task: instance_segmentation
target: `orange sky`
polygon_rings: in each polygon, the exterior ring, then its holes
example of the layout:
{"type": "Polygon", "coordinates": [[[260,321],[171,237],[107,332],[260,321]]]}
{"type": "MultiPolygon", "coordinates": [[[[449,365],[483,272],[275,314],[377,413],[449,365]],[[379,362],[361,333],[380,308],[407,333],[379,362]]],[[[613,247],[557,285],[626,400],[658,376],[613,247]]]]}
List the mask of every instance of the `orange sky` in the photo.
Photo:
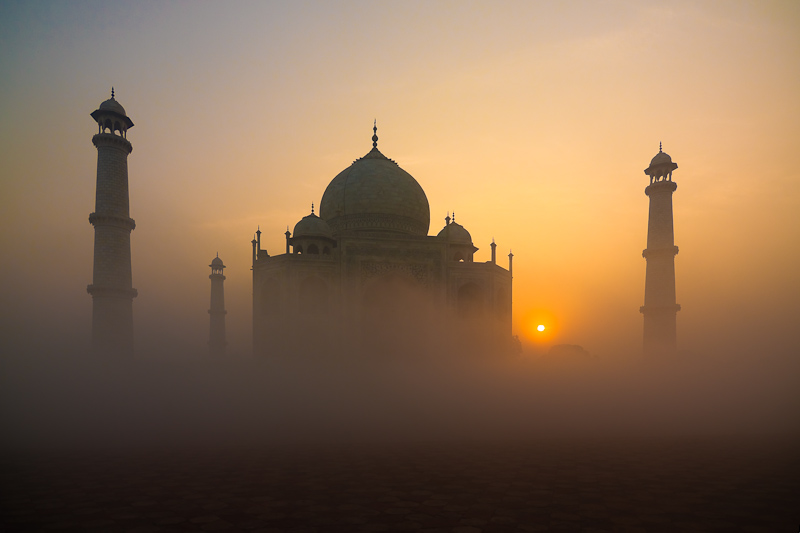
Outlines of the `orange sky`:
{"type": "Polygon", "coordinates": [[[208,265],[217,251],[227,264],[226,294],[231,352],[247,353],[250,340],[250,240],[258,224],[270,254],[284,249],[284,232],[318,203],[329,180],[371,148],[372,120],[377,117],[380,150],[416,178],[429,197],[434,235],[450,210],[472,234],[479,262],[487,260],[492,237],[503,257],[513,248],[515,331],[525,338],[540,320],[549,326],[540,344],[578,343],[597,355],[636,351],[641,341],[647,207],[644,172],[661,143],[677,164],[675,214],[679,344],[686,349],[800,349],[794,328],[800,313],[800,170],[796,161],[800,137],[800,6],[795,2],[611,2],[377,2],[122,3],[3,3],[0,7],[0,185],[2,337],[31,334],[88,344],[92,300],[84,290],[91,281],[93,234],[87,218],[94,207],[96,151],[90,139],[97,129],[88,114],[109,96],[111,84],[136,126],[127,135],[134,147],[129,163],[132,216],[138,224],[132,235],[135,325],[140,347],[163,336],[197,349],[207,341],[208,265]]]}

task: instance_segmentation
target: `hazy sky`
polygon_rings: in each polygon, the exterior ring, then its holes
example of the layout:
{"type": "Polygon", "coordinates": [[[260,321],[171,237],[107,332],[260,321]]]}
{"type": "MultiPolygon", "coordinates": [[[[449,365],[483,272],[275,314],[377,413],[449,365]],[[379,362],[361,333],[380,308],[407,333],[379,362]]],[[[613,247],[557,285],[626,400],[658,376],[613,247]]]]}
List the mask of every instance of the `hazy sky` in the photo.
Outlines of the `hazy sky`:
{"type": "Polygon", "coordinates": [[[432,213],[431,234],[438,233],[449,210],[473,234],[477,261],[489,260],[489,243],[495,237],[501,258],[514,249],[514,332],[533,341],[533,326],[543,322],[550,328],[539,342],[580,344],[597,354],[636,350],[641,342],[647,212],[645,169],[661,143],[676,163],[675,220],[679,343],[684,349],[733,348],[799,349],[795,328],[800,314],[800,96],[800,3],[790,2],[175,2],[0,2],[0,188],[2,337],[8,340],[22,334],[89,344],[93,234],[87,215],[94,210],[96,151],[90,141],[97,128],[88,114],[109,96],[111,85],[136,126],[127,135],[135,148],[129,159],[131,214],[138,226],[132,235],[135,327],[140,346],[164,334],[198,348],[207,341],[210,261],[218,251],[227,266],[226,296],[231,350],[245,353],[249,348],[251,304],[250,239],[259,224],[269,253],[282,252],[285,232],[318,203],[329,180],[371,148],[372,120],[378,118],[379,149],[415,177],[427,193],[432,213]]]}

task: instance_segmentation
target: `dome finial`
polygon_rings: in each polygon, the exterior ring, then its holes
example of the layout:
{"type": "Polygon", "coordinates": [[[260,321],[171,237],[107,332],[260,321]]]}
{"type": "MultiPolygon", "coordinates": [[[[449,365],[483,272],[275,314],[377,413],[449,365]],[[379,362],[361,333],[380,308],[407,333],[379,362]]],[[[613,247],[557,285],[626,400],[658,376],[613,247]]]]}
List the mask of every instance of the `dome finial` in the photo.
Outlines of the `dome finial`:
{"type": "Polygon", "coordinates": [[[312,201],[311,208],[311,213],[313,216],[314,212],[314,204],[312,201]]]}
{"type": "Polygon", "coordinates": [[[114,99],[115,95],[114,87],[112,85],[111,94],[111,99],[114,99]]]}
{"type": "Polygon", "coordinates": [[[455,216],[456,218],[456,215],[454,211],[453,210],[452,217],[452,222],[455,223],[456,221],[455,216]]]}
{"type": "Polygon", "coordinates": [[[374,119],[373,132],[372,140],[373,142],[373,148],[377,148],[377,140],[378,142],[376,119],[374,119]]]}
{"type": "Polygon", "coordinates": [[[659,151],[661,154],[662,150],[662,144],[663,143],[659,142],[659,151]]]}

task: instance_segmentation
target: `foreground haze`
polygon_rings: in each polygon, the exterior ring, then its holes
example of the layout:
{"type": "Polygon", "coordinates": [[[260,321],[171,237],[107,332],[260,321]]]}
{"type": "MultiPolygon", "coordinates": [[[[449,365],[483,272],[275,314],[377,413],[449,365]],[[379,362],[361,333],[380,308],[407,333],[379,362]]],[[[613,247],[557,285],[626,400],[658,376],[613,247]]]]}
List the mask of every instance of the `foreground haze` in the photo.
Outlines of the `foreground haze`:
{"type": "Polygon", "coordinates": [[[800,434],[797,361],[768,354],[750,361],[723,357],[662,363],[537,359],[496,359],[428,354],[426,358],[381,359],[371,354],[359,358],[336,353],[336,358],[305,356],[299,359],[210,361],[191,353],[165,361],[163,356],[132,361],[99,360],[62,353],[55,356],[4,357],[0,404],[4,429],[3,448],[10,452],[49,451],[260,449],[300,444],[324,448],[338,444],[413,445],[422,442],[495,442],[575,439],[588,441],[689,438],[738,439],[796,439],[800,434]]]}

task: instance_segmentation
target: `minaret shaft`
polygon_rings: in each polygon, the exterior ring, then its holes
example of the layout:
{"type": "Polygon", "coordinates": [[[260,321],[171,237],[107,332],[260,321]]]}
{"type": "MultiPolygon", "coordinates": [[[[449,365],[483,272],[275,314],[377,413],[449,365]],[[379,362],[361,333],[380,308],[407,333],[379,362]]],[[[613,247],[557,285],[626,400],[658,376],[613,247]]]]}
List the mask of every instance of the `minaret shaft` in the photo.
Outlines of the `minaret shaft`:
{"type": "Polygon", "coordinates": [[[86,288],[93,300],[92,335],[92,349],[97,354],[133,355],[133,319],[132,302],[137,292],[132,286],[130,234],[136,223],[129,217],[129,200],[127,158],[133,147],[126,138],[127,129],[133,125],[124,113],[124,109],[112,98],[101,105],[92,115],[100,127],[100,133],[93,136],[92,141],[98,150],[95,212],[88,217],[95,230],[94,241],[93,282],[86,288]]]}
{"type": "Polygon", "coordinates": [[[95,212],[99,214],[110,214],[127,217],[129,216],[129,199],[127,157],[132,151],[132,145],[125,139],[110,133],[97,133],[92,140],[98,151],[96,202],[95,212]]]}
{"type": "Polygon", "coordinates": [[[645,192],[650,198],[647,244],[647,249],[653,249],[670,247],[674,246],[673,212],[672,199],[672,195],[677,186],[674,182],[659,182],[659,185],[654,187],[647,187],[645,192]]]}
{"type": "Polygon", "coordinates": [[[672,196],[677,186],[671,179],[672,171],[677,167],[665,153],[659,152],[645,172],[651,176],[651,183],[645,190],[645,194],[650,198],[647,245],[642,255],[647,260],[644,305],[640,310],[644,316],[643,339],[643,349],[646,354],[674,353],[677,347],[677,323],[676,316],[681,307],[676,303],[675,272],[674,259],[679,250],[674,244],[674,236],[672,196]]]}
{"type": "Polygon", "coordinates": [[[224,356],[227,344],[226,335],[225,316],[227,313],[225,309],[224,294],[224,280],[227,278],[222,274],[225,267],[218,256],[212,262],[211,266],[212,272],[209,278],[211,282],[210,307],[208,312],[210,316],[209,339],[209,349],[211,356],[224,356]]]}

